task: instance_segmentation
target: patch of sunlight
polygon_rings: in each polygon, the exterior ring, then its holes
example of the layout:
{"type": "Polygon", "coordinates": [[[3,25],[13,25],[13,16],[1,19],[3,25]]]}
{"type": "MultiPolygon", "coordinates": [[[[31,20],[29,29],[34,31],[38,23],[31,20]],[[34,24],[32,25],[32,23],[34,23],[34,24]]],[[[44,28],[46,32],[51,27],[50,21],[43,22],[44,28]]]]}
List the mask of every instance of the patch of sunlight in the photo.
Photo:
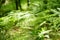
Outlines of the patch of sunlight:
{"type": "Polygon", "coordinates": [[[4,17],[0,19],[4,20],[2,21],[2,25],[6,25],[9,21],[9,18],[8,17],[4,17]]]}
{"type": "Polygon", "coordinates": [[[23,10],[27,10],[27,3],[23,4],[22,3],[22,8],[23,10]]]}
{"type": "Polygon", "coordinates": [[[9,4],[9,0],[5,0],[7,1],[3,4],[5,5],[9,4]]]}
{"type": "Polygon", "coordinates": [[[27,14],[22,17],[25,17],[29,18],[31,15],[32,14],[27,14]]]}
{"type": "Polygon", "coordinates": [[[34,4],[32,5],[39,6],[39,3],[41,2],[35,2],[31,4],[34,4]]]}
{"type": "MultiPolygon", "coordinates": [[[[48,30],[46,31],[41,31],[43,32],[39,33],[39,37],[41,37],[48,33],[52,31],[53,30],[48,30]]],[[[47,36],[46,35],[46,37],[47,37],[47,36]]]]}

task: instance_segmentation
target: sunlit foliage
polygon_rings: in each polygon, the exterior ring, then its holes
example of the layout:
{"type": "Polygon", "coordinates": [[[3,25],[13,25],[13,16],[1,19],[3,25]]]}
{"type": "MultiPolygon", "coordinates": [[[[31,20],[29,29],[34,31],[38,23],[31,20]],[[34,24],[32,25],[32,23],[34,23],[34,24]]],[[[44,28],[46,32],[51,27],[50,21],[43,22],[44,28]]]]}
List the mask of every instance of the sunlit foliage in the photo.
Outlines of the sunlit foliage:
{"type": "Polygon", "coordinates": [[[0,40],[60,40],[60,1],[58,0],[20,0],[20,3],[17,3],[21,5],[19,6],[18,4],[18,10],[16,10],[16,4],[15,0],[5,0],[3,3],[2,1],[2,0],[0,2],[0,40]]]}

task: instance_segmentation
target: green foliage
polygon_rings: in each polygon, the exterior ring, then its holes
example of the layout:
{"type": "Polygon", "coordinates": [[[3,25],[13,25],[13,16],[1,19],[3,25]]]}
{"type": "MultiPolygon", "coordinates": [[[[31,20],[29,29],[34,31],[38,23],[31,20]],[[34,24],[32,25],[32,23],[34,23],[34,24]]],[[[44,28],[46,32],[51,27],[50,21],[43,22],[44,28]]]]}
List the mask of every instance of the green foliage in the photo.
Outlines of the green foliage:
{"type": "MultiPolygon", "coordinates": [[[[15,2],[14,0],[7,0],[7,4],[5,1],[4,5],[3,3],[0,9],[0,36],[1,34],[0,39],[3,40],[59,40],[60,38],[60,33],[59,35],[60,31],[60,7],[59,9],[60,6],[59,5],[60,1],[58,0],[59,1],[55,0],[30,0],[29,4],[30,3],[28,7],[28,4],[27,0],[21,0],[21,4],[23,11],[20,11],[20,9],[18,10],[14,10],[16,9],[15,5],[16,7],[15,2]]],[[[1,4],[1,0],[0,2],[1,4]]]]}

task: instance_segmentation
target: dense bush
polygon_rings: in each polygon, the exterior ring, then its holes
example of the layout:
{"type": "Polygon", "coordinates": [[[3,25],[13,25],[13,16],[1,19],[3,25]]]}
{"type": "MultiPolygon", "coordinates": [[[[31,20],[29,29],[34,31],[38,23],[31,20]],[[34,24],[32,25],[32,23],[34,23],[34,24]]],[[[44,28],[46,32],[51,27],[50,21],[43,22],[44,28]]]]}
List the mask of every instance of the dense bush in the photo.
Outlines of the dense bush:
{"type": "Polygon", "coordinates": [[[60,7],[59,9],[60,5],[59,6],[60,2],[59,0],[29,0],[29,2],[26,1],[28,0],[19,0],[21,1],[20,5],[21,5],[22,10],[19,8],[20,6],[18,6],[19,10],[16,10],[16,5],[14,0],[5,0],[5,2],[3,5],[0,0],[0,40],[60,40],[60,33],[59,35],[60,31],[60,7]]]}

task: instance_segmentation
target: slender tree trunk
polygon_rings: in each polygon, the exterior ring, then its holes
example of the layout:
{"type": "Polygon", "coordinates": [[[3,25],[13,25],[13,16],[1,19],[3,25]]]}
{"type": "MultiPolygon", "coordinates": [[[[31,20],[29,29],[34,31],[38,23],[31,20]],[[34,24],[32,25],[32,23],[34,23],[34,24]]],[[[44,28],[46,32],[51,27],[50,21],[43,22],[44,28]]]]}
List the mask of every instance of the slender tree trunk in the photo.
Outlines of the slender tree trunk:
{"type": "Polygon", "coordinates": [[[16,6],[16,10],[18,10],[18,0],[15,0],[16,6]]]}
{"type": "Polygon", "coordinates": [[[28,8],[30,4],[30,0],[27,0],[27,2],[28,8]]]}
{"type": "Polygon", "coordinates": [[[4,4],[6,0],[0,0],[0,9],[2,5],[3,4],[4,4]]]}
{"type": "Polygon", "coordinates": [[[19,6],[21,11],[22,9],[21,4],[21,0],[15,0],[16,6],[16,10],[20,9],[19,8],[19,6]]]}
{"type": "Polygon", "coordinates": [[[27,5],[28,9],[27,7],[28,10],[30,5],[30,0],[27,0],[27,5]]]}
{"type": "Polygon", "coordinates": [[[22,11],[21,0],[18,1],[20,9],[22,11]]]}

